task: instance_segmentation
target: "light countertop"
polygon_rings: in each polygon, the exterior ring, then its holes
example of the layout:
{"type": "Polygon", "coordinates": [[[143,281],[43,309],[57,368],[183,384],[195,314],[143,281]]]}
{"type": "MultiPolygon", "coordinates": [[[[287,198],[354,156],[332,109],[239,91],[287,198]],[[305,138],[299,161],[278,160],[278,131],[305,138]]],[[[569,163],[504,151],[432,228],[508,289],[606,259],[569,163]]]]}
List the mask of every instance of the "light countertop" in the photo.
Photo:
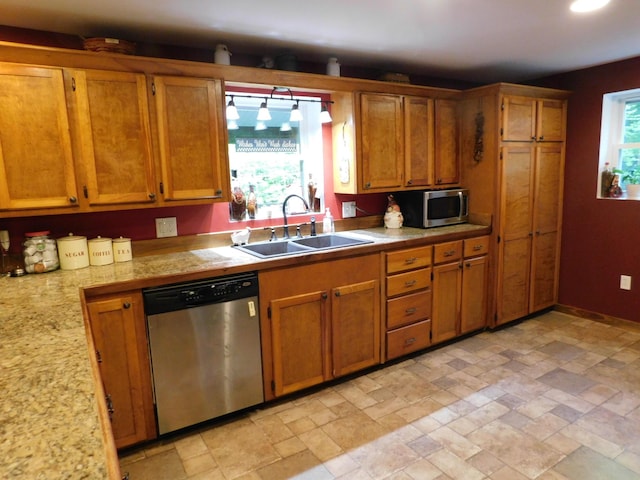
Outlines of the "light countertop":
{"type": "MultiPolygon", "coordinates": [[[[62,270],[13,278],[0,276],[0,473],[8,478],[48,479],[53,478],[95,479],[108,478],[108,452],[100,424],[79,290],[121,283],[125,291],[129,282],[156,284],[178,281],[185,275],[214,276],[236,270],[258,269],[282,266],[299,256],[283,257],[276,260],[261,260],[231,247],[220,247],[185,252],[137,257],[129,262],[66,271],[62,270]]],[[[426,230],[407,228],[392,230],[377,228],[348,232],[354,235],[373,239],[375,243],[354,248],[369,251],[379,250],[395,243],[402,246],[444,240],[453,235],[471,236],[488,233],[488,227],[468,224],[426,230]]],[[[304,254],[305,261],[317,260],[322,253],[304,254]]]]}

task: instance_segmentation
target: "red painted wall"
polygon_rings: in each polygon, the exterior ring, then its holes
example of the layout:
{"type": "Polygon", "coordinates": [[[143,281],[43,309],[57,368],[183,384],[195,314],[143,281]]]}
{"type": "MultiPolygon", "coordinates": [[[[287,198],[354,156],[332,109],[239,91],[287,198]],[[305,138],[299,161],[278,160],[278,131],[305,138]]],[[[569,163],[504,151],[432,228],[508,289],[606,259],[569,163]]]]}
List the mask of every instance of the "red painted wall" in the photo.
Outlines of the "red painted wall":
{"type": "Polygon", "coordinates": [[[596,186],[598,171],[602,100],[603,93],[640,88],[640,57],[629,60],[573,72],[555,77],[544,83],[572,91],[568,112],[564,213],[560,281],[559,303],[617,317],[640,322],[640,201],[596,199],[596,186]],[[620,274],[632,275],[632,288],[629,292],[619,288],[620,274]]]}

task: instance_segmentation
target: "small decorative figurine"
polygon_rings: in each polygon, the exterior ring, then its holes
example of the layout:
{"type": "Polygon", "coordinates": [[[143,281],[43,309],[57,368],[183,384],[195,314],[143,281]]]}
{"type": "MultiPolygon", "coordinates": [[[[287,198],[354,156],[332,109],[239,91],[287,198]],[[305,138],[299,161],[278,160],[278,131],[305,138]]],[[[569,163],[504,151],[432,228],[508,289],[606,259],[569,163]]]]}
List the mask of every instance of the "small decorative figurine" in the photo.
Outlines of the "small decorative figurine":
{"type": "Polygon", "coordinates": [[[386,228],[392,228],[394,229],[401,228],[403,223],[403,217],[399,206],[392,195],[388,195],[388,205],[384,217],[384,224],[386,228]]]}

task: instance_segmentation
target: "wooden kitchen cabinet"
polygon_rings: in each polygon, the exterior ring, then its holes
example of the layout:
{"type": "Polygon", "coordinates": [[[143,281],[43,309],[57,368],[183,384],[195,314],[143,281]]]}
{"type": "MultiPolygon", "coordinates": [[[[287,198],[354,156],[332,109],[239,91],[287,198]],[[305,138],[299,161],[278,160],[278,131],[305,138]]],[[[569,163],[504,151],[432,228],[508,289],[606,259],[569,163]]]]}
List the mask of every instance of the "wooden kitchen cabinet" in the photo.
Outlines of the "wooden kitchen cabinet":
{"type": "Polygon", "coordinates": [[[230,180],[228,162],[228,147],[223,115],[225,111],[223,87],[221,80],[184,77],[154,76],[152,81],[155,103],[161,171],[161,179],[160,190],[164,201],[173,203],[181,201],[205,199],[219,201],[228,201],[230,197],[230,180]]]}
{"type": "Polygon", "coordinates": [[[498,259],[503,267],[503,274],[498,283],[498,323],[504,323],[556,304],[559,273],[559,249],[564,150],[562,143],[555,142],[543,143],[539,142],[532,145],[507,145],[502,148],[503,162],[502,189],[505,194],[502,216],[504,221],[500,230],[502,240],[498,259]]]}
{"type": "Polygon", "coordinates": [[[106,397],[107,407],[110,413],[112,430],[117,448],[123,448],[157,437],[155,422],[150,367],[147,344],[146,326],[142,296],[140,290],[87,299],[87,306],[91,331],[96,349],[95,353],[106,397]]]}
{"type": "Polygon", "coordinates": [[[66,210],[79,208],[77,191],[62,68],[37,67],[2,63],[0,67],[0,212],[13,210],[23,212],[30,210],[56,208],[66,210]]]}
{"type": "Polygon", "coordinates": [[[386,344],[386,360],[396,358],[428,347],[431,343],[431,321],[432,293],[431,284],[432,246],[419,247],[388,252],[384,253],[386,278],[385,284],[386,344]]]}
{"type": "Polygon", "coordinates": [[[349,109],[351,98],[344,96],[337,96],[340,106],[336,108],[334,123],[334,156],[336,164],[334,170],[334,192],[339,193],[360,193],[389,192],[396,190],[416,189],[457,184],[459,180],[457,117],[457,104],[455,100],[430,98],[417,96],[361,92],[354,94],[355,129],[349,109]]]}
{"type": "Polygon", "coordinates": [[[379,273],[378,254],[373,254],[300,266],[260,272],[260,298],[265,396],[270,399],[303,389],[380,363],[380,336],[379,273]]]}
{"type": "Polygon", "coordinates": [[[432,340],[434,344],[455,338],[460,335],[484,328],[487,324],[487,313],[486,308],[487,286],[486,280],[488,269],[487,257],[489,246],[489,236],[485,236],[463,240],[434,245],[432,340]]]}
{"type": "Polygon", "coordinates": [[[561,233],[566,113],[568,92],[560,90],[504,84],[498,84],[464,92],[460,105],[462,182],[473,194],[473,200],[470,204],[470,214],[492,219],[491,257],[497,260],[490,266],[487,280],[490,293],[488,308],[490,325],[495,326],[515,320],[554,305],[557,301],[561,233]]]}
{"type": "Polygon", "coordinates": [[[150,129],[150,119],[146,79],[143,74],[94,70],[68,70],[67,75],[78,148],[80,153],[79,164],[80,180],[84,195],[90,206],[142,204],[155,204],[157,197],[155,182],[154,161],[150,129]]]}

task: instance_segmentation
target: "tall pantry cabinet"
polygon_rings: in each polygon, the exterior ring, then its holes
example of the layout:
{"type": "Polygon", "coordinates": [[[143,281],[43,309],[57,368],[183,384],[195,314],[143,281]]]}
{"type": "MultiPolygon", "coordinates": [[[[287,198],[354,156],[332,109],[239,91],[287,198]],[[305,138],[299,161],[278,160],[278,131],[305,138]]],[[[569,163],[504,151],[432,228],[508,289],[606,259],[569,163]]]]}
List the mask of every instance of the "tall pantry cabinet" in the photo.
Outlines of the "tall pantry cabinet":
{"type": "Polygon", "coordinates": [[[554,305],[557,301],[562,213],[567,98],[570,92],[551,89],[504,84],[497,84],[464,92],[460,105],[462,182],[471,191],[470,206],[471,213],[492,220],[491,257],[497,259],[490,271],[489,284],[489,321],[495,327],[554,305]]]}

